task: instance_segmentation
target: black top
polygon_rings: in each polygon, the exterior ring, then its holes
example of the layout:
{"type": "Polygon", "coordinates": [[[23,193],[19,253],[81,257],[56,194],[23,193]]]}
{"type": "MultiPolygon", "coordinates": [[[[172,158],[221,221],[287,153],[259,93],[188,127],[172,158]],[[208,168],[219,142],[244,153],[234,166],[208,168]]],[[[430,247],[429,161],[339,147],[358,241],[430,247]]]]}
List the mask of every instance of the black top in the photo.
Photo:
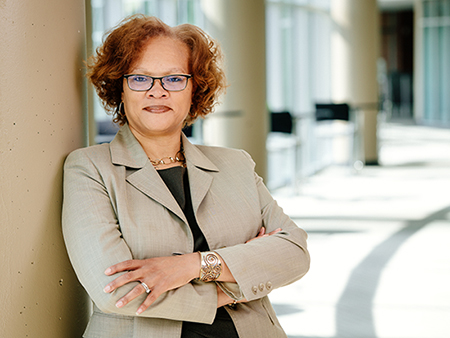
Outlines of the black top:
{"type": "MultiPolygon", "coordinates": [[[[187,219],[194,238],[194,252],[199,251],[209,251],[209,246],[207,241],[197,223],[193,210],[188,177],[186,168],[179,166],[157,171],[183,211],[187,219]]],[[[183,322],[183,325],[181,338],[237,338],[239,337],[235,328],[234,324],[225,308],[221,306],[217,311],[215,319],[211,325],[207,324],[192,322],[183,322]]]]}

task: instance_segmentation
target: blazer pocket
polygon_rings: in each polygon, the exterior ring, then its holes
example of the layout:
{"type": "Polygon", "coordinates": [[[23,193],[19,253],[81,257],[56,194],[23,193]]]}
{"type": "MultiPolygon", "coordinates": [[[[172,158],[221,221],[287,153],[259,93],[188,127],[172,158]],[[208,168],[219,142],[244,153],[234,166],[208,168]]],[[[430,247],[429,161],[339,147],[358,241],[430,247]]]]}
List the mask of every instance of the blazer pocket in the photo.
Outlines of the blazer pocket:
{"type": "Polygon", "coordinates": [[[261,304],[270,320],[273,325],[279,325],[278,322],[277,318],[272,306],[271,306],[267,296],[261,299],[261,304]]]}

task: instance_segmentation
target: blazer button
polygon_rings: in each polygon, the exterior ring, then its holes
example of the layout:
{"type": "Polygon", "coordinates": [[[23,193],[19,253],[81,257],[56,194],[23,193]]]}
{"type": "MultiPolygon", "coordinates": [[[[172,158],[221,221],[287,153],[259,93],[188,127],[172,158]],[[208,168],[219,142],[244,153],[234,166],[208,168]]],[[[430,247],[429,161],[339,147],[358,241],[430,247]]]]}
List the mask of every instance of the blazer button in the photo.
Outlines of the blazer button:
{"type": "Polygon", "coordinates": [[[271,290],[272,286],[272,284],[270,281],[266,283],[266,286],[267,290],[271,290]]]}
{"type": "Polygon", "coordinates": [[[258,290],[257,286],[253,286],[252,288],[252,292],[256,295],[258,290]]]}
{"type": "Polygon", "coordinates": [[[264,283],[260,283],[259,286],[259,290],[262,292],[264,289],[264,283]]]}

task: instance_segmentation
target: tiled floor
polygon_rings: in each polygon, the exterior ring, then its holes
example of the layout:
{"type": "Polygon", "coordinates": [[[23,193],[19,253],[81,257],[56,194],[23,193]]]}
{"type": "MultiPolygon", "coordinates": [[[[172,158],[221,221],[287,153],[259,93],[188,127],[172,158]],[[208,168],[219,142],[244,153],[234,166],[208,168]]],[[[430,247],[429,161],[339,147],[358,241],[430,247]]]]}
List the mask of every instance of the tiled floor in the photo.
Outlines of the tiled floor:
{"type": "Polygon", "coordinates": [[[287,189],[274,192],[274,196],[289,215],[310,234],[309,247],[312,259],[311,269],[303,279],[287,287],[273,291],[270,297],[285,330],[290,338],[304,338],[309,337],[332,338],[446,338],[450,337],[450,130],[388,122],[380,128],[380,166],[366,167],[357,174],[345,167],[332,167],[300,183],[299,193],[293,194],[287,189]]]}

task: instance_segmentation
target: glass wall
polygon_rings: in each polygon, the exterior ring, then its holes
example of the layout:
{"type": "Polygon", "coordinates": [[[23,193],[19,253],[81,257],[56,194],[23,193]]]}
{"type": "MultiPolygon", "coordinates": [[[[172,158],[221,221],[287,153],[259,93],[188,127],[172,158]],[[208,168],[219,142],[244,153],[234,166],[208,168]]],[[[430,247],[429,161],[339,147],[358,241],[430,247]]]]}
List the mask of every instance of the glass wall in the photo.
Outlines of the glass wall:
{"type": "Polygon", "coordinates": [[[330,79],[330,43],[331,21],[329,10],[329,0],[268,0],[266,10],[267,52],[268,106],[271,111],[288,111],[297,116],[303,114],[312,112],[317,101],[329,101],[331,96],[330,79]]]}
{"type": "MultiPolygon", "coordinates": [[[[289,112],[293,118],[293,134],[289,139],[287,135],[270,135],[268,142],[269,164],[269,181],[272,187],[283,185],[287,180],[291,183],[302,177],[308,176],[320,169],[318,168],[316,140],[314,111],[316,103],[325,102],[331,102],[331,59],[330,42],[332,27],[332,22],[330,12],[330,0],[266,0],[266,20],[267,80],[267,104],[270,112],[289,112]]],[[[321,149],[321,154],[331,160],[330,151],[321,149]]]]}
{"type": "Polygon", "coordinates": [[[450,0],[429,0],[423,2],[423,10],[424,16],[421,21],[423,32],[424,45],[423,54],[424,65],[423,66],[424,90],[424,105],[423,118],[425,123],[440,126],[450,126],[450,31],[450,0]]]}

